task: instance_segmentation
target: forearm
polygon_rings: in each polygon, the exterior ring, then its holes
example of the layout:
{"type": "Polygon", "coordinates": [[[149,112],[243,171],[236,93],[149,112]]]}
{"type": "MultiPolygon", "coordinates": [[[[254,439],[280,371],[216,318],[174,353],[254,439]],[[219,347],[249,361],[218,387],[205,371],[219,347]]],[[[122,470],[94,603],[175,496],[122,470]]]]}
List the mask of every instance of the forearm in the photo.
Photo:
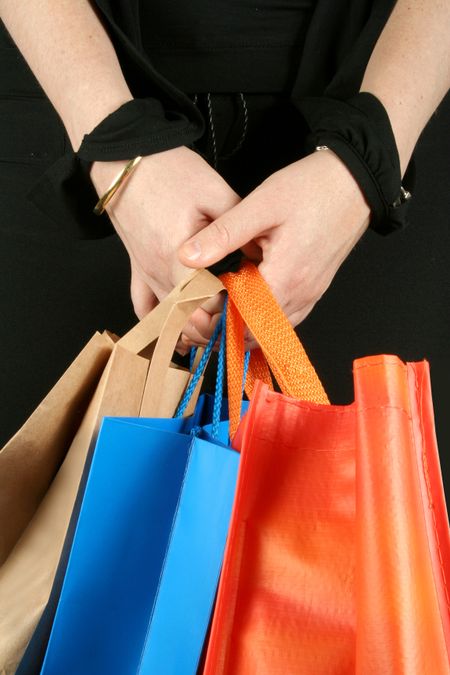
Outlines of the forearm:
{"type": "Polygon", "coordinates": [[[426,124],[450,87],[450,2],[446,0],[399,0],[376,45],[368,64],[360,90],[375,94],[385,107],[391,122],[398,147],[403,175],[419,137],[426,124]]]}
{"type": "Polygon", "coordinates": [[[104,118],[132,97],[123,75],[114,49],[110,39],[88,0],[0,0],[0,17],[63,121],[74,149],[78,149],[84,134],[88,133],[104,118]]]}

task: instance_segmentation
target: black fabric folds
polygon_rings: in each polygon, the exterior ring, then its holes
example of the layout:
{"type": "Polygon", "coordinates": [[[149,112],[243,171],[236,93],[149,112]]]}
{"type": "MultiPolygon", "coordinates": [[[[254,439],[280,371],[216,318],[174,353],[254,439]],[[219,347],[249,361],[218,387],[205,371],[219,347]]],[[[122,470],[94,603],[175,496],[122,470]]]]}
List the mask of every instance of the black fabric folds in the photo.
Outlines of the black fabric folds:
{"type": "Polygon", "coordinates": [[[387,234],[405,226],[408,201],[402,199],[400,162],[394,136],[387,112],[381,102],[373,95],[367,92],[361,92],[345,101],[324,97],[310,97],[297,102],[297,106],[304,116],[311,130],[307,143],[311,151],[318,146],[327,146],[336,153],[349,169],[362,190],[371,209],[371,228],[381,234],[387,234]]]}
{"type": "Polygon", "coordinates": [[[161,103],[155,99],[133,99],[105,118],[92,132],[85,136],[77,154],[71,149],[45,172],[41,178],[28,193],[27,197],[42,211],[50,216],[56,223],[64,228],[64,233],[84,239],[92,239],[104,237],[115,232],[106,213],[99,217],[93,214],[93,208],[98,199],[97,195],[89,177],[89,171],[93,161],[129,160],[138,155],[148,155],[183,145],[188,145],[201,136],[203,132],[203,120],[199,113],[196,122],[191,122],[179,113],[164,111],[161,103]]]}
{"type": "Polygon", "coordinates": [[[343,100],[357,93],[360,87],[369,58],[395,4],[395,0],[319,0],[315,0],[315,6],[308,29],[298,68],[297,78],[292,91],[292,98],[295,102],[306,96],[328,96],[343,100]]]}
{"type": "Polygon", "coordinates": [[[85,136],[76,156],[85,162],[124,160],[130,159],[137,155],[148,155],[196,140],[203,131],[203,119],[198,117],[197,124],[191,123],[177,113],[164,110],[160,102],[153,99],[135,99],[126,103],[113,113],[108,116],[89,134],[85,136]]]}
{"type": "MultiPolygon", "coordinates": [[[[190,98],[157,70],[145,51],[142,41],[142,30],[139,0],[93,0],[93,4],[116,50],[124,76],[134,98],[139,101],[115,113],[97,127],[85,140],[77,156],[71,149],[47,171],[28,193],[29,199],[54,222],[60,233],[89,239],[103,237],[113,231],[107,215],[96,217],[91,211],[98,198],[88,176],[89,163],[97,159],[128,159],[139,154],[149,154],[182,145],[190,145],[204,133],[204,120],[190,98]],[[125,130],[129,135],[129,149],[125,143],[125,130]],[[133,119],[127,117],[132,113],[137,116],[133,119]]],[[[294,66],[298,71],[290,93],[291,100],[297,108],[305,96],[327,96],[343,100],[357,92],[371,51],[394,5],[396,0],[337,0],[333,4],[326,0],[315,0],[304,46],[294,66]]]]}

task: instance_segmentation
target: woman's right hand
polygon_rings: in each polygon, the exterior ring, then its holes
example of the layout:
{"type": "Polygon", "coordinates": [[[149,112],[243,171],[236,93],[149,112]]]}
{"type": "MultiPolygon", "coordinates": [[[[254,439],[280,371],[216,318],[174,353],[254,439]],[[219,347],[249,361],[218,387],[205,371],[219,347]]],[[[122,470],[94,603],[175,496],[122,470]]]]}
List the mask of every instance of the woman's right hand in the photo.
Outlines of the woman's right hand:
{"type": "MultiPolygon", "coordinates": [[[[131,264],[131,296],[135,312],[139,318],[144,316],[184,278],[193,271],[179,262],[178,249],[184,242],[238,203],[240,199],[221,176],[197,153],[184,146],[144,157],[124,185],[113,198],[106,209],[117,232],[128,252],[131,264]]],[[[195,312],[183,332],[184,345],[178,344],[179,352],[187,351],[190,343],[203,344],[207,342],[221,311],[221,297],[217,296],[195,312]]],[[[125,162],[94,162],[91,171],[91,177],[99,196],[105,192],[125,162]]]]}

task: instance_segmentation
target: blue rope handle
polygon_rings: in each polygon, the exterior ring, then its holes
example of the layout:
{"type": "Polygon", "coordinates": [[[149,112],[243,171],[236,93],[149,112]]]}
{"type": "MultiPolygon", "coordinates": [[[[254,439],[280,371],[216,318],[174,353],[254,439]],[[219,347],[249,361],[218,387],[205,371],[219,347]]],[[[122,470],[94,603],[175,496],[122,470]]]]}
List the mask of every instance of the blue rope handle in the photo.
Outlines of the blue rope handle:
{"type": "Polygon", "coordinates": [[[223,385],[225,373],[226,355],[226,320],[228,303],[228,299],[226,296],[222,316],[222,327],[219,351],[214,402],[212,420],[212,436],[215,440],[218,437],[223,398],[223,385]]]}
{"type": "MultiPolygon", "coordinates": [[[[219,434],[219,426],[221,419],[221,415],[223,399],[223,385],[225,376],[226,352],[226,322],[228,302],[228,298],[226,297],[222,314],[220,319],[200,360],[193,377],[175,413],[175,417],[181,417],[184,413],[196,387],[203,373],[212,350],[220,334],[220,344],[218,358],[218,362],[212,420],[212,438],[216,439],[219,434]]],[[[242,387],[242,397],[244,393],[244,388],[248,370],[250,358],[250,351],[246,351],[244,361],[244,369],[242,387]]],[[[195,356],[194,350],[191,350],[191,369],[195,356]]]]}
{"type": "Polygon", "coordinates": [[[222,324],[224,319],[223,314],[217,324],[208,344],[201,358],[191,381],[186,390],[182,399],[179,404],[174,416],[175,417],[181,417],[184,413],[187,407],[195,389],[203,373],[212,350],[222,330],[222,324]]]}
{"type": "Polygon", "coordinates": [[[244,357],[244,368],[243,372],[242,391],[242,399],[244,395],[245,384],[247,377],[249,365],[250,361],[251,353],[250,351],[246,351],[244,357]]]}
{"type": "MultiPolygon", "coordinates": [[[[226,355],[226,322],[228,303],[228,299],[226,296],[223,313],[223,328],[221,336],[219,352],[215,394],[213,411],[212,432],[212,436],[215,440],[219,434],[219,426],[221,414],[223,397],[223,385],[225,373],[226,355]]],[[[244,367],[242,387],[242,399],[244,394],[245,381],[247,376],[250,358],[250,351],[246,351],[244,359],[244,367]]]]}
{"type": "Polygon", "coordinates": [[[197,352],[198,347],[192,347],[190,351],[190,359],[189,370],[192,372],[194,365],[195,359],[197,352]]]}

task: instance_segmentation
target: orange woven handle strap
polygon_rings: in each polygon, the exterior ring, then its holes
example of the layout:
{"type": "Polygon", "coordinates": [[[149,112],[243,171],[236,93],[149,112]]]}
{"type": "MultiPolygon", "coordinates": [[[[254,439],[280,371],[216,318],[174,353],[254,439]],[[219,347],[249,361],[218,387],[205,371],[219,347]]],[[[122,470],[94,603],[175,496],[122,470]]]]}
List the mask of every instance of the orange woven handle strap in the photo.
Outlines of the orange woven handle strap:
{"type": "MultiPolygon", "coordinates": [[[[240,401],[243,371],[243,346],[244,324],[248,327],[260,346],[266,360],[283,393],[294,398],[317,403],[329,403],[326,393],[302,345],[287,318],[275,299],[269,287],[253,264],[246,261],[238,273],[224,273],[220,278],[229,295],[229,307],[227,319],[228,383],[228,395],[230,403],[230,435],[233,436],[239,422],[240,401]]],[[[255,355],[255,359],[251,358],[248,378],[251,383],[263,374],[266,382],[267,373],[262,365],[260,356],[255,355]]]]}

